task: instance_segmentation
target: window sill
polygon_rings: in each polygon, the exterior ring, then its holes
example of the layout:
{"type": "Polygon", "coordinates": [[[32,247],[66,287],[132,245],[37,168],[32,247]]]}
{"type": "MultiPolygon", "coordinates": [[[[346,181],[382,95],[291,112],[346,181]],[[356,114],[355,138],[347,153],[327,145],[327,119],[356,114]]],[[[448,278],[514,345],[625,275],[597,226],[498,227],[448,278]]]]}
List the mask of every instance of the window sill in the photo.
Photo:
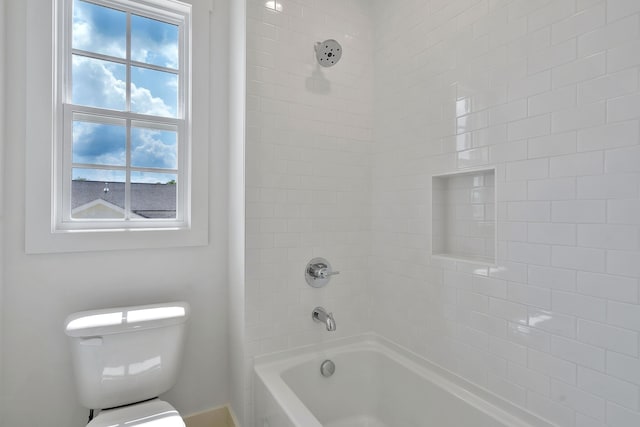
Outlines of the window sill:
{"type": "Polygon", "coordinates": [[[30,232],[27,228],[26,239],[26,254],[79,252],[155,248],[202,246],[208,245],[208,230],[185,229],[175,228],[171,229],[145,228],[139,229],[104,229],[82,230],[67,230],[46,233],[38,232],[30,232]]]}

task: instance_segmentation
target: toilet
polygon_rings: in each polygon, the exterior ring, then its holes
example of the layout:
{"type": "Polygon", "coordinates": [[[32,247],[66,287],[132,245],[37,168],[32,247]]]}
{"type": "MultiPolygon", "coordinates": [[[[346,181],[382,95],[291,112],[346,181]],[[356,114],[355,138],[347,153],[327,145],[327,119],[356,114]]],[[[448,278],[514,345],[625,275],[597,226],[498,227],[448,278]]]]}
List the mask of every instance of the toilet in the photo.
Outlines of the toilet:
{"type": "Polygon", "coordinates": [[[180,368],[184,344],[185,328],[190,312],[190,306],[185,302],[158,304],[104,309],[79,312],[68,316],[65,323],[65,333],[70,339],[72,359],[77,391],[80,402],[93,413],[99,409],[98,415],[90,419],[87,427],[185,427],[179,412],[168,403],[159,399],[159,395],[169,390],[176,382],[180,368]]]}

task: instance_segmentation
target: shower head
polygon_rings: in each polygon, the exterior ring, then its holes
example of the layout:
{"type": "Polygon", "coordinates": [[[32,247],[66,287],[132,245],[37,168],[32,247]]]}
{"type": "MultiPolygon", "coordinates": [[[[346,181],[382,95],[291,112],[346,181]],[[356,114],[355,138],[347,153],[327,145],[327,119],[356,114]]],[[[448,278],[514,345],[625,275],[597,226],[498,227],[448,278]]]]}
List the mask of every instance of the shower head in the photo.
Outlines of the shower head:
{"type": "Polygon", "coordinates": [[[342,47],[337,41],[332,39],[328,39],[323,42],[317,42],[315,46],[316,56],[318,62],[321,66],[326,67],[330,67],[336,64],[340,59],[342,55],[342,47]]]}

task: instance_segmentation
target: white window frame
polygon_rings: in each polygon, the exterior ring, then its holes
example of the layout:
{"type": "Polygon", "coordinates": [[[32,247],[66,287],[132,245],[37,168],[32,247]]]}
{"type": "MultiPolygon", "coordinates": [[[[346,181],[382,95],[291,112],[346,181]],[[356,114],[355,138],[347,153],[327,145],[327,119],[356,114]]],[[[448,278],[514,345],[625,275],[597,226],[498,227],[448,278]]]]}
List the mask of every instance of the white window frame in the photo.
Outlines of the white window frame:
{"type": "Polygon", "coordinates": [[[169,3],[152,6],[144,2],[128,0],[82,0],[89,3],[121,11],[127,14],[125,58],[117,58],[106,55],[74,49],[72,43],[73,0],[62,0],[60,27],[61,46],[58,50],[58,85],[57,126],[61,131],[56,142],[57,161],[54,167],[54,222],[56,231],[71,230],[96,230],[144,228],[188,228],[190,217],[188,199],[185,195],[189,193],[188,157],[190,141],[190,101],[188,92],[190,71],[190,48],[189,44],[190,24],[190,7],[169,3]],[[130,75],[131,66],[161,71],[169,71],[169,69],[131,60],[131,14],[178,26],[178,94],[176,118],[145,115],[130,112],[132,83],[130,75]],[[85,219],[73,218],[71,209],[72,171],[74,167],[97,169],[119,170],[125,173],[125,219],[85,219]],[[72,104],[72,59],[74,54],[120,64],[126,66],[126,111],[118,111],[72,104]],[[126,128],[126,166],[78,165],[72,163],[72,127],[75,116],[83,116],[96,123],[109,124],[120,122],[126,128]],[[170,220],[135,218],[131,211],[131,169],[136,171],[177,174],[176,218],[170,220]],[[131,130],[136,124],[144,124],[147,128],[170,129],[177,131],[177,170],[162,170],[147,168],[132,168],[130,163],[131,143],[131,130]]]}
{"type": "MultiPolygon", "coordinates": [[[[63,82],[65,65],[60,50],[64,46],[70,47],[70,34],[65,34],[65,19],[73,19],[64,9],[72,4],[72,0],[54,0],[45,4],[37,0],[27,0],[27,81],[26,106],[27,116],[26,143],[26,201],[25,252],[41,253],[208,245],[209,179],[208,171],[210,134],[210,22],[211,2],[199,0],[134,0],[135,6],[129,9],[142,16],[151,17],[167,22],[167,16],[188,20],[183,37],[184,43],[189,47],[181,59],[180,71],[190,70],[189,76],[185,76],[184,95],[186,110],[180,113],[174,125],[184,127],[188,142],[181,141],[183,152],[178,154],[180,173],[177,181],[185,186],[177,189],[182,199],[183,213],[175,220],[149,219],[141,220],[131,219],[117,223],[112,220],[79,220],[67,221],[65,208],[70,212],[70,205],[64,198],[62,172],[67,168],[70,186],[70,139],[64,140],[64,114],[76,107],[64,106],[63,82]],[[179,122],[181,113],[192,121],[179,122]],[[191,36],[195,30],[199,34],[196,39],[191,36]],[[191,90],[195,83],[198,91],[191,90]]],[[[121,10],[125,0],[101,0],[94,3],[116,5],[121,10]]],[[[146,121],[148,116],[132,114],[129,119],[146,121]]],[[[100,113],[94,109],[82,106],[83,112],[100,113]]]]}

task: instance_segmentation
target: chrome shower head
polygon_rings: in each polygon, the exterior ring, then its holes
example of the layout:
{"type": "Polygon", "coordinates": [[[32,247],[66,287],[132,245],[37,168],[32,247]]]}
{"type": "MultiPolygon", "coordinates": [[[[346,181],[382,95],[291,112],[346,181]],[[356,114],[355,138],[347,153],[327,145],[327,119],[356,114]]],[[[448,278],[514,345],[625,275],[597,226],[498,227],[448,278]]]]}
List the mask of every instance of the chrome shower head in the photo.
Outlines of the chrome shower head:
{"type": "Polygon", "coordinates": [[[337,41],[332,39],[328,39],[323,42],[317,42],[315,46],[316,56],[319,64],[324,67],[330,67],[334,65],[341,59],[342,53],[342,47],[337,41]]]}

